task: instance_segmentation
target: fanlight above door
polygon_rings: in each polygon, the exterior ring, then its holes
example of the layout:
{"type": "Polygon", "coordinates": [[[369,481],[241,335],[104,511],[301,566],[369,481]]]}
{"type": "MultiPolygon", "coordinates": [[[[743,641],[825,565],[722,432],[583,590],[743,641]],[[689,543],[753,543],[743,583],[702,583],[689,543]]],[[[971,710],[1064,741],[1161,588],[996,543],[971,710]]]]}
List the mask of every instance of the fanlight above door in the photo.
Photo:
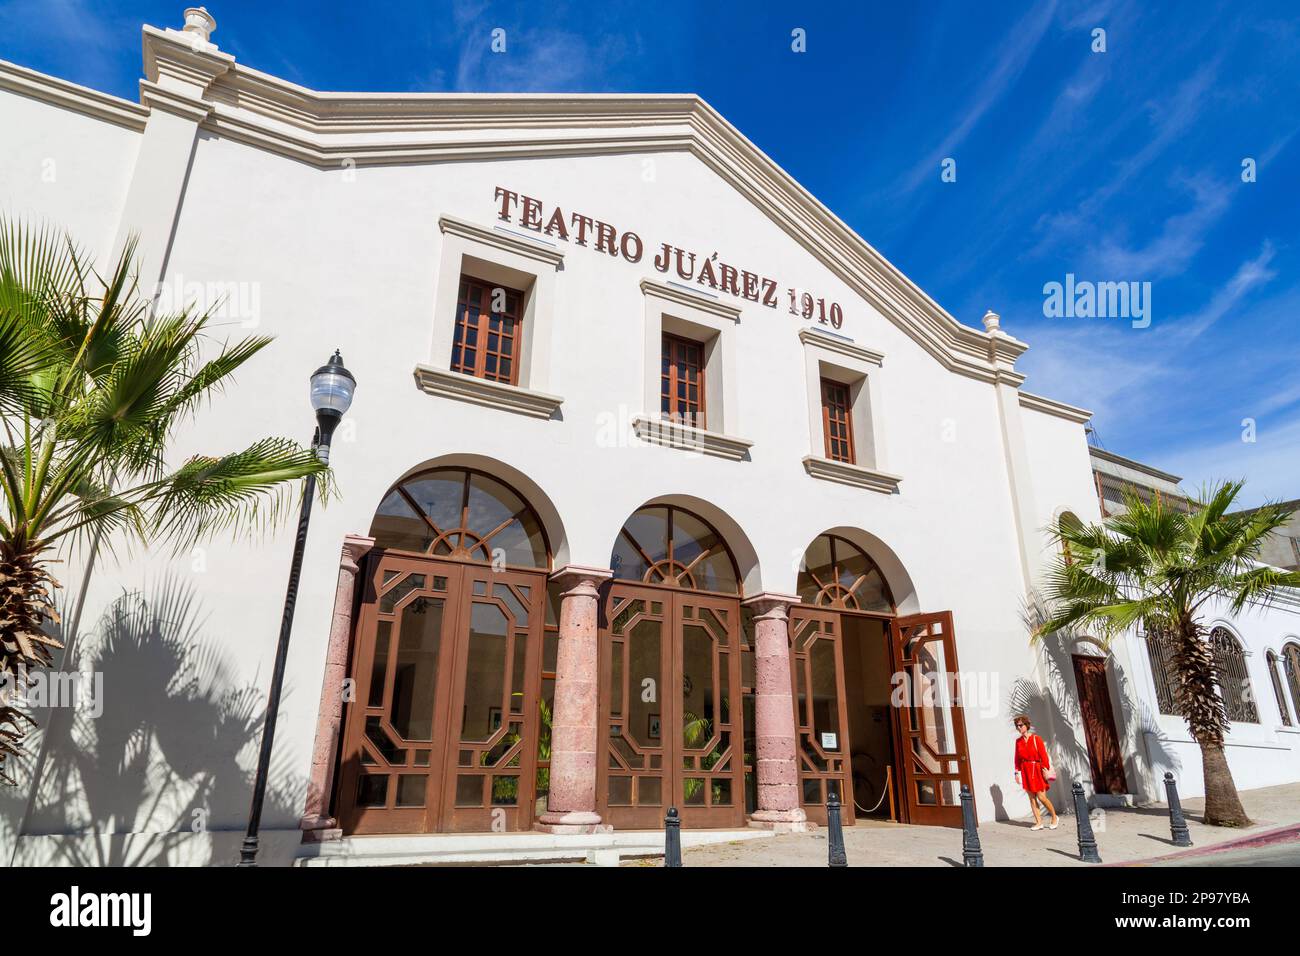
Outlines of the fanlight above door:
{"type": "Polygon", "coordinates": [[[444,468],[421,473],[404,480],[389,491],[378,508],[370,531],[378,549],[402,551],[456,560],[525,568],[550,569],[550,549],[539,518],[520,496],[503,483],[481,472],[459,468],[444,468]]]}
{"type": "Polygon", "coordinates": [[[803,565],[798,576],[797,591],[804,604],[845,610],[893,614],[896,608],[889,587],[878,567],[866,553],[846,539],[825,533],[815,539],[805,553],[803,565]]]}
{"type": "Polygon", "coordinates": [[[691,513],[672,506],[650,506],[639,509],[627,521],[620,532],[611,554],[611,567],[616,579],[695,590],[739,594],[739,578],[736,564],[722,537],[707,523],[691,513]]]}

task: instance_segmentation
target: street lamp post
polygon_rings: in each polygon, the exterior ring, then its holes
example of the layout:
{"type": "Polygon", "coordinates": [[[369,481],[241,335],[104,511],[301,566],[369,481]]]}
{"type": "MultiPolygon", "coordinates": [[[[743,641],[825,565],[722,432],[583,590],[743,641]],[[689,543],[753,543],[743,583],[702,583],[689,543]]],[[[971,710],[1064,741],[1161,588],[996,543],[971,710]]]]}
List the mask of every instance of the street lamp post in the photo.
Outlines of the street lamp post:
{"type": "MultiPolygon", "coordinates": [[[[265,719],[247,831],[240,850],[239,867],[256,867],[260,821],[265,795],[273,742],[304,551],[316,483],[315,474],[306,476],[300,513],[265,719]]],[[[356,383],[354,376],[344,367],[338,350],[310,379],[310,398],[318,422],[312,447],[322,462],[328,463],[332,434],[351,405],[356,383]]]]}

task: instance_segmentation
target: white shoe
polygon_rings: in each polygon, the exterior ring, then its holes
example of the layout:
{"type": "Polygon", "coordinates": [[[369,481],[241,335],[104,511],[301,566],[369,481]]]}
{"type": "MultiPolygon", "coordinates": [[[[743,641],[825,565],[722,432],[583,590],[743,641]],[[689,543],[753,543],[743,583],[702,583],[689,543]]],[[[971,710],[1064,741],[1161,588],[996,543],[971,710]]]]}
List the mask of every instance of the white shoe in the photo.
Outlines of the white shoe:
{"type": "Polygon", "coordinates": [[[1054,830],[1058,828],[1059,824],[1059,819],[1051,823],[1048,827],[1049,829],[1054,830]]]}
{"type": "Polygon", "coordinates": [[[1031,827],[1031,831],[1039,831],[1045,828],[1042,823],[1038,823],[1031,827]]]}

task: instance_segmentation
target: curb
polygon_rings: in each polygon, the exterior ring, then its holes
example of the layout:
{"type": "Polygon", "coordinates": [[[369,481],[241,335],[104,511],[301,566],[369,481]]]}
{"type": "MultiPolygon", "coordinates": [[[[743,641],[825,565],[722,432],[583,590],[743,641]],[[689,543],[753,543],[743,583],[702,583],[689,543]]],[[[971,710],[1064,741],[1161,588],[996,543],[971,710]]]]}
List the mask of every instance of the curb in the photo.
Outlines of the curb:
{"type": "Polygon", "coordinates": [[[1196,847],[1182,852],[1167,854],[1157,857],[1114,864],[1116,866],[1141,866],[1170,860],[1206,856],[1228,850],[1270,845],[1292,839],[1300,838],[1300,824],[1291,824],[1204,847],[1196,847]]]}

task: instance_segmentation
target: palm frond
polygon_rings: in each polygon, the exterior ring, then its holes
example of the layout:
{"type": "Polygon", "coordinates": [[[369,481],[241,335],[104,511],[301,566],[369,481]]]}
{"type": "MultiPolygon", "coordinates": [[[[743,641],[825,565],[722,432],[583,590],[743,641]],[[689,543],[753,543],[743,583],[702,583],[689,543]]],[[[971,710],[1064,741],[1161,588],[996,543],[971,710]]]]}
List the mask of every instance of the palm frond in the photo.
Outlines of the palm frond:
{"type": "Polygon", "coordinates": [[[179,547],[190,541],[204,539],[219,531],[241,532],[262,528],[276,521],[289,501],[289,482],[326,471],[326,467],[313,452],[285,439],[263,439],[243,451],[220,457],[196,456],[160,483],[152,531],[154,535],[179,547]]]}

